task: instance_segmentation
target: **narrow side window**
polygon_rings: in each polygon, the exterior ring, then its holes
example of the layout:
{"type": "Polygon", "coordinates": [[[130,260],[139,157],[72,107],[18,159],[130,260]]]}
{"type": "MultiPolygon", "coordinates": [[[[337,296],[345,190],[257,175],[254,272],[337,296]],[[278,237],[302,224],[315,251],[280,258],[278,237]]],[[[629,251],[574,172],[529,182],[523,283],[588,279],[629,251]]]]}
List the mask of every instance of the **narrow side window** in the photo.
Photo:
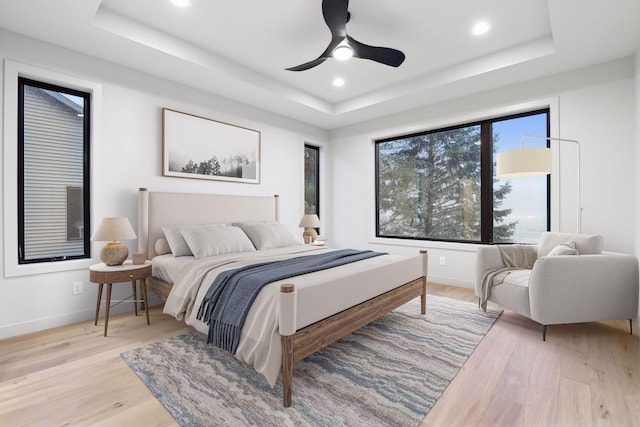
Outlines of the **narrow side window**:
{"type": "Polygon", "coordinates": [[[320,202],[319,198],[320,190],[320,175],[319,171],[320,167],[320,151],[319,147],[305,144],[304,157],[304,164],[305,180],[304,184],[305,194],[305,214],[315,214],[319,215],[320,211],[320,202]]]}
{"type": "Polygon", "coordinates": [[[89,186],[90,120],[90,93],[19,77],[18,83],[18,260],[20,264],[53,262],[73,259],[90,258],[90,233],[89,186]]]}

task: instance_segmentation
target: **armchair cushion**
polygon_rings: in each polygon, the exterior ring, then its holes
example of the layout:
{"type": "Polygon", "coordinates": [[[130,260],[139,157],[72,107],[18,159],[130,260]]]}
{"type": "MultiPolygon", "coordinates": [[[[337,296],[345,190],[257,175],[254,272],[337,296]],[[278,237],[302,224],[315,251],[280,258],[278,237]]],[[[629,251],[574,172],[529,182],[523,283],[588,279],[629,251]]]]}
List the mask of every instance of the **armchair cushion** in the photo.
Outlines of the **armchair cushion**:
{"type": "Polygon", "coordinates": [[[602,253],[603,247],[603,237],[600,235],[590,235],[563,233],[551,232],[544,232],[541,236],[538,246],[538,258],[549,255],[552,249],[558,245],[570,242],[575,242],[575,247],[580,255],[593,254],[598,254],[602,253]]]}

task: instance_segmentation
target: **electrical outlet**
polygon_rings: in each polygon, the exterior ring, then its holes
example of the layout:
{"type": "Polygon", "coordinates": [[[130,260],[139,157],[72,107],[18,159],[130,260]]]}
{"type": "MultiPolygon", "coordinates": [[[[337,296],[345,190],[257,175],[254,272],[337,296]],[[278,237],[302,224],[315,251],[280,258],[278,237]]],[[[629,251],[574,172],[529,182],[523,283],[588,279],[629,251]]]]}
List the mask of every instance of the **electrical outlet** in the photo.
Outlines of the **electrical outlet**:
{"type": "Polygon", "coordinates": [[[72,291],[74,295],[78,295],[83,293],[83,282],[79,281],[76,281],[72,282],[72,291]]]}
{"type": "Polygon", "coordinates": [[[442,255],[439,259],[439,263],[441,266],[445,266],[446,264],[446,258],[443,256],[442,255]]]}

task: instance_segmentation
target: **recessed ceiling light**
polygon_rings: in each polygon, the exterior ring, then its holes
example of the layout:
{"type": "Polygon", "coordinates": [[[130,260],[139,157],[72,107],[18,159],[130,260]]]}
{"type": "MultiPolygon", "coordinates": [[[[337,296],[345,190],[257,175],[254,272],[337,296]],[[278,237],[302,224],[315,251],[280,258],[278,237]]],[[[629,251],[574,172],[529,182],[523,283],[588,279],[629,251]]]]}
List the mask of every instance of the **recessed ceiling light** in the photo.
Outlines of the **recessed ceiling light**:
{"type": "Polygon", "coordinates": [[[345,83],[344,79],[338,77],[334,79],[332,83],[333,83],[333,85],[337,87],[341,87],[345,85],[345,83]]]}
{"type": "Polygon", "coordinates": [[[489,23],[485,21],[482,21],[475,24],[472,30],[472,34],[478,36],[482,35],[488,32],[491,28],[491,27],[489,23]]]}
{"type": "Polygon", "coordinates": [[[190,4],[190,0],[171,0],[171,1],[175,6],[182,7],[188,7],[190,4]]]}

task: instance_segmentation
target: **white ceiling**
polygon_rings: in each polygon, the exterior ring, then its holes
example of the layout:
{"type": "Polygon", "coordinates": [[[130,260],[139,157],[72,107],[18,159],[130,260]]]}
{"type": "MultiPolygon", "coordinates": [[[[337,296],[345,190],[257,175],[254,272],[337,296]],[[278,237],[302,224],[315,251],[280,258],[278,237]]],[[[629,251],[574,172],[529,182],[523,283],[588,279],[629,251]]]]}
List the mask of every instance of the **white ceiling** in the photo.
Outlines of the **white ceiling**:
{"type": "Polygon", "coordinates": [[[178,8],[167,0],[0,0],[0,27],[156,75],[328,129],[334,129],[451,98],[632,55],[640,49],[640,0],[430,0],[352,0],[349,5],[351,19],[347,26],[348,34],[366,44],[396,48],[406,53],[406,61],[397,69],[371,61],[358,59],[342,62],[332,59],[308,71],[292,72],[284,69],[315,59],[328,45],[331,36],[322,18],[321,0],[239,0],[223,2],[214,0],[192,0],[189,8],[178,8]],[[482,19],[492,25],[491,32],[479,37],[471,35],[472,25],[482,19]],[[341,88],[332,87],[334,77],[342,77],[347,83],[341,88]]]}

